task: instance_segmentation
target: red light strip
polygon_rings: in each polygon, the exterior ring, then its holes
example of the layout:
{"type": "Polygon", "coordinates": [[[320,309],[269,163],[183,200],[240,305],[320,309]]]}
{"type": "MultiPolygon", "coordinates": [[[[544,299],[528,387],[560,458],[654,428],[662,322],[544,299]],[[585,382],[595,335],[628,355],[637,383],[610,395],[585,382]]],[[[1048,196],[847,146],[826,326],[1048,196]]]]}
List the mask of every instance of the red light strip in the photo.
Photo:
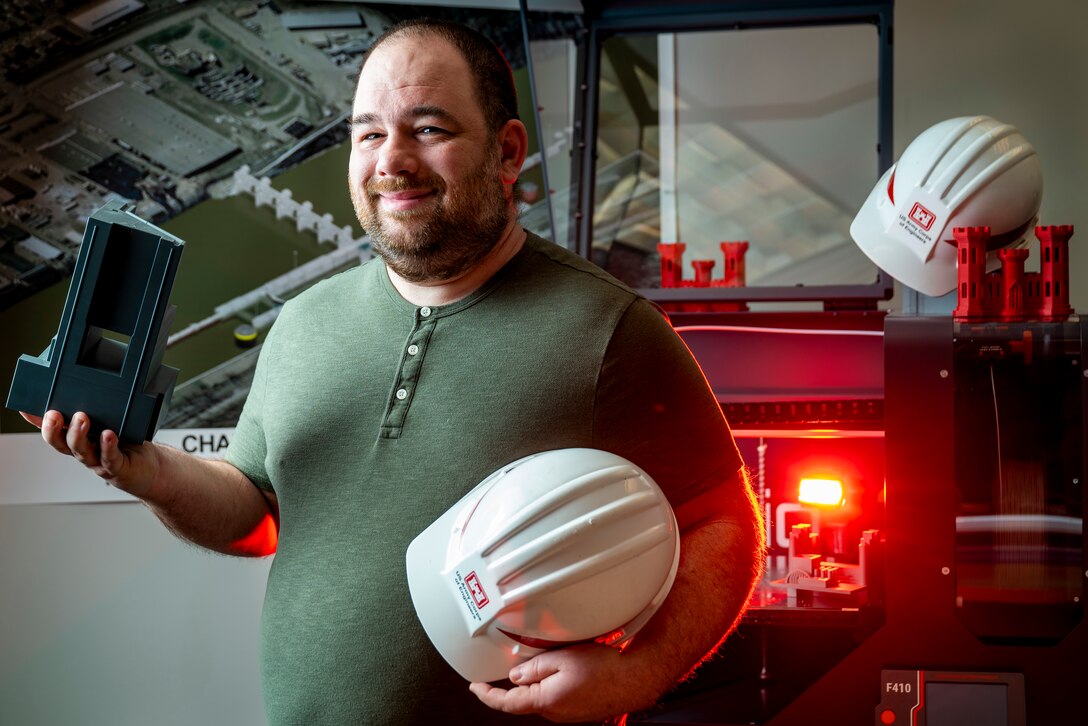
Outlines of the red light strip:
{"type": "Polygon", "coordinates": [[[747,333],[767,333],[801,335],[843,335],[874,336],[883,337],[883,331],[873,330],[805,329],[732,326],[720,325],[690,325],[688,326],[678,326],[674,329],[679,332],[688,331],[727,331],[747,333]]]}
{"type": "Polygon", "coordinates": [[[924,671],[918,671],[917,681],[918,697],[917,703],[911,710],[911,722],[912,726],[917,726],[918,722],[918,713],[924,705],[925,696],[924,691],[924,671]]]}

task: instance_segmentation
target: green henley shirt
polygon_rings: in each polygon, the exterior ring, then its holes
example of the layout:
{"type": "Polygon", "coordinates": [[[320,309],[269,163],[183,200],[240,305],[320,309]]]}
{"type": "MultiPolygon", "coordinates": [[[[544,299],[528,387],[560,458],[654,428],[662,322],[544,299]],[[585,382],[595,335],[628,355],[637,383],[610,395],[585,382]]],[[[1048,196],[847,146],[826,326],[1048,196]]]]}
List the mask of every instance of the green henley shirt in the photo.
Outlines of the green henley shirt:
{"type": "Polygon", "coordinates": [[[705,489],[729,480],[742,464],[731,434],[701,371],[660,310],[582,258],[530,234],[523,250],[479,290],[454,304],[429,308],[410,304],[396,292],[381,261],[375,260],[326,280],[286,304],[263,345],[252,389],[226,457],[258,486],[276,491],[281,513],[280,543],[271,568],[261,621],[262,690],[272,725],[486,723],[531,724],[537,720],[503,715],[484,707],[430,644],[415,615],[407,588],[404,557],[408,542],[492,471],[530,453],[564,447],[592,447],[612,451],[637,463],[655,479],[676,506],[705,489]]]}

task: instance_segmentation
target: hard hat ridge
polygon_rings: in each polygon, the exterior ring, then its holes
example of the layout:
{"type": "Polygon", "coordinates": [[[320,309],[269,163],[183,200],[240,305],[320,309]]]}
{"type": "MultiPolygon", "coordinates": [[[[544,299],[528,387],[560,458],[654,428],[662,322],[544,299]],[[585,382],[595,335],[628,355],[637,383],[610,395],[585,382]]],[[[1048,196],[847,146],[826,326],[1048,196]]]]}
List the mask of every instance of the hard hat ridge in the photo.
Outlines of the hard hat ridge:
{"type": "MultiPolygon", "coordinates": [[[[946,164],[940,176],[930,187],[944,199],[953,191],[953,185],[966,173],[970,166],[983,157],[992,148],[997,149],[1000,141],[1020,132],[1014,126],[1003,124],[988,131],[972,141],[968,147],[962,150],[946,164]]],[[[1025,157],[1026,153],[1034,153],[1034,149],[1023,144],[1018,144],[989,163],[987,167],[973,179],[956,192],[954,197],[949,198],[949,206],[954,210],[983,185],[1025,157]]],[[[986,117],[978,117],[975,124],[964,129],[964,133],[986,117]]],[[[964,134],[960,134],[952,142],[958,141],[964,134]]],[[[935,163],[934,171],[940,168],[935,163]]]]}
{"type": "MultiPolygon", "coordinates": [[[[927,171],[918,183],[931,189],[937,186],[931,182],[930,178],[933,173],[939,169],[954,145],[972,129],[988,117],[982,116],[978,116],[971,118],[963,118],[962,122],[951,128],[937,146],[932,156],[932,162],[927,171]]],[[[947,166],[948,170],[958,170],[961,174],[969,162],[964,163],[954,163],[947,166]]],[[[985,143],[985,136],[980,136],[974,145],[979,146],[978,142],[985,143]]],[[[965,152],[961,152],[960,157],[962,158],[965,152]]]]}
{"type": "MultiPolygon", "coordinates": [[[[660,505],[660,500],[650,492],[634,493],[621,500],[598,508],[493,560],[487,568],[495,574],[499,588],[509,584],[531,567],[539,565],[576,545],[580,536],[590,528],[606,526],[660,505]]],[[[622,562],[637,556],[668,540],[673,532],[666,523],[659,523],[602,551],[589,554],[545,577],[537,579],[532,585],[522,585],[506,592],[503,599],[508,607],[531,596],[558,589],[605,571],[622,562]]],[[[492,553],[505,537],[482,550],[485,557],[492,553]]]]}

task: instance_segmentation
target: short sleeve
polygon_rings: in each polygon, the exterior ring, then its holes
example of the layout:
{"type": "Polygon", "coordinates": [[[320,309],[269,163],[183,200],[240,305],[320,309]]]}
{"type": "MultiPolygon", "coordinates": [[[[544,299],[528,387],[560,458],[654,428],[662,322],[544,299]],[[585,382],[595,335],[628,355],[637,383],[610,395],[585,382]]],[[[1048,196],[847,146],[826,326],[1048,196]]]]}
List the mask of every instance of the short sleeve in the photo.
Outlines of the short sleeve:
{"type": "Polygon", "coordinates": [[[225,460],[237,468],[261,489],[272,491],[273,487],[267,472],[266,463],[267,445],[263,417],[267,379],[276,328],[273,324],[259,353],[252,384],[234,433],[225,454],[225,460]]]}
{"type": "Polygon", "coordinates": [[[623,456],[643,468],[661,487],[675,507],[733,477],[744,464],[720,407],[695,358],[660,310],[650,302],[639,298],[628,308],[617,325],[602,362],[594,408],[594,440],[597,447],[623,456]]]}

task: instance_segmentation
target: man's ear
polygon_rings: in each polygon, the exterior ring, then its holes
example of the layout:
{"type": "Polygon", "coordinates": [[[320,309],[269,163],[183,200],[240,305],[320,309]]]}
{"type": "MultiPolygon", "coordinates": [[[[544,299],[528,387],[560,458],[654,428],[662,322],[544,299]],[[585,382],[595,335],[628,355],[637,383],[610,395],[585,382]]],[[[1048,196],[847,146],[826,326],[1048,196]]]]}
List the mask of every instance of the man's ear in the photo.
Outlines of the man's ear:
{"type": "Polygon", "coordinates": [[[527,153],[528,139],[526,128],[520,120],[512,119],[507,121],[499,131],[497,137],[501,154],[501,178],[504,184],[513,184],[518,178],[527,153]]]}

